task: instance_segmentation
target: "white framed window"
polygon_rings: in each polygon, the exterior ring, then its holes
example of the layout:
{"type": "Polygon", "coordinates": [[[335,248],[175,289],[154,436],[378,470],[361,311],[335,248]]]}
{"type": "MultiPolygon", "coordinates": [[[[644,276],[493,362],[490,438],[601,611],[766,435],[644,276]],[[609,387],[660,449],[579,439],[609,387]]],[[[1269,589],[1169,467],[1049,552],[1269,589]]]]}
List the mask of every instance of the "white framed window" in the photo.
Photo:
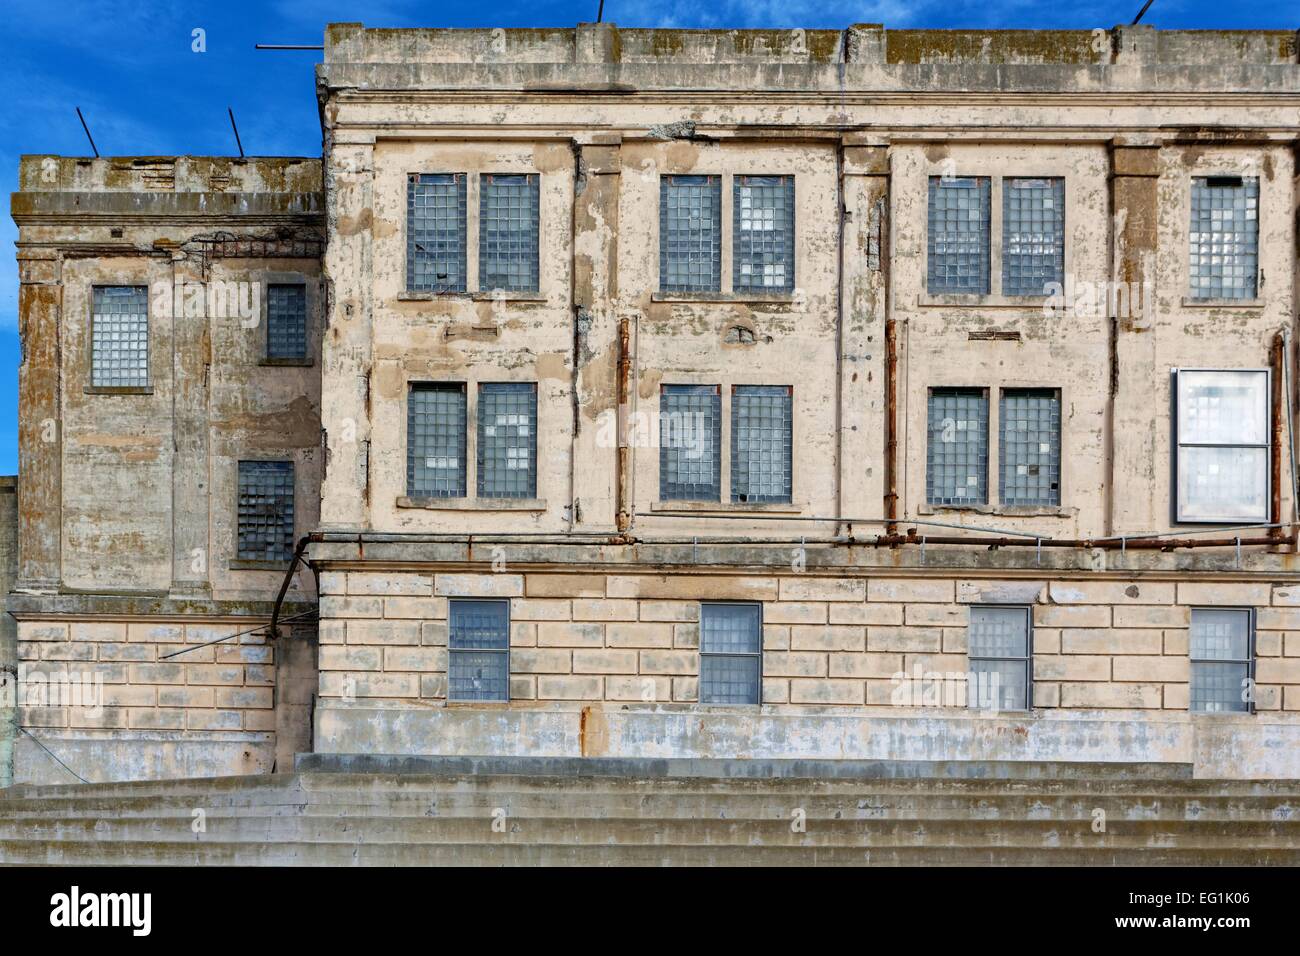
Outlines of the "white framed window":
{"type": "Polygon", "coordinates": [[[1173,370],[1175,403],[1175,521],[1188,523],[1261,522],[1269,520],[1270,481],[1269,466],[1270,440],[1270,370],[1177,369],[1173,370]]]}

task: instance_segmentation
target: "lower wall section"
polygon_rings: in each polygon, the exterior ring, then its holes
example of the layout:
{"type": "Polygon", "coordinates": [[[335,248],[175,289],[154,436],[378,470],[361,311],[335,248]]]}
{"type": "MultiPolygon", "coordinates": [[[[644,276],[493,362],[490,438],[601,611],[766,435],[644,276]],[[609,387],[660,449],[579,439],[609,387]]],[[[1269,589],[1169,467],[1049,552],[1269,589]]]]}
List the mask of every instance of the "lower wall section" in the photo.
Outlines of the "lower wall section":
{"type": "Polygon", "coordinates": [[[897,709],[763,708],[743,711],[695,706],[559,705],[527,707],[405,706],[388,702],[323,702],[316,712],[316,752],[413,755],[575,757],[580,756],[709,759],[957,761],[1024,761],[1192,764],[1196,776],[1236,779],[1300,778],[1300,719],[1290,716],[1198,715],[1117,710],[988,715],[958,709],[899,714],[897,709]]]}
{"type": "Polygon", "coordinates": [[[30,736],[20,735],[15,748],[15,783],[64,784],[78,782],[78,775],[89,782],[98,782],[227,776],[271,772],[275,756],[275,734],[266,733],[194,732],[70,731],[47,730],[39,733],[39,743],[30,736]]]}

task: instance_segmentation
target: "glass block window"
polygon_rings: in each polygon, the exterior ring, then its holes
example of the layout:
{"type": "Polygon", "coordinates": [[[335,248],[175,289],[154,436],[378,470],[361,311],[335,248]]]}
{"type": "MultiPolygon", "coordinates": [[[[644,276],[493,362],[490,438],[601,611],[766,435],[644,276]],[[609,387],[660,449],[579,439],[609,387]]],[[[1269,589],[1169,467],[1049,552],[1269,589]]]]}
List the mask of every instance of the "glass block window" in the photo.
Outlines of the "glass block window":
{"type": "Polygon", "coordinates": [[[762,646],[761,607],[757,604],[704,603],[700,609],[700,659],[699,702],[703,704],[761,704],[761,666],[762,646]]]}
{"type": "Polygon", "coordinates": [[[1045,296],[1048,283],[1064,283],[1064,178],[1027,179],[1023,178],[1005,178],[1002,184],[1003,206],[1002,288],[1003,295],[1028,296],[1045,296]]]}
{"type": "Polygon", "coordinates": [[[1006,389],[1001,392],[999,411],[1000,496],[1003,503],[1009,505],[1039,505],[1054,506],[1060,504],[1060,459],[1061,413],[1059,391],[1048,389],[1006,389]]]}
{"type": "Polygon", "coordinates": [[[1251,710],[1254,695],[1250,692],[1254,669],[1253,632],[1252,611],[1245,609],[1192,609],[1190,640],[1191,685],[1190,692],[1190,709],[1194,712],[1239,712],[1251,710]]]}
{"type": "Polygon", "coordinates": [[[294,550],[294,464],[290,461],[238,461],[238,476],[237,557],[242,560],[251,560],[281,562],[290,560],[294,550]]]}
{"type": "Polygon", "coordinates": [[[731,502],[790,502],[792,494],[792,388],[788,386],[734,386],[732,392],[731,427],[731,502]]]}
{"type": "Polygon", "coordinates": [[[536,174],[524,175],[483,174],[480,180],[479,287],[481,291],[500,290],[534,292],[539,290],[539,178],[536,174]]]}
{"type": "Polygon", "coordinates": [[[794,289],[794,176],[735,176],[733,182],[733,289],[737,291],[786,292],[794,289]]]}
{"type": "Polygon", "coordinates": [[[1031,668],[1030,609],[1023,607],[995,606],[971,606],[968,630],[968,649],[970,676],[967,691],[967,705],[973,708],[1021,711],[1031,709],[1031,668]]]}
{"type": "Polygon", "coordinates": [[[720,501],[721,421],[721,400],[720,387],[716,385],[665,385],[661,387],[660,406],[660,500],[720,501]]]}
{"type": "Polygon", "coordinates": [[[1256,297],[1258,257],[1258,179],[1237,177],[1197,177],[1192,179],[1190,239],[1190,296],[1199,299],[1252,299],[1256,297]]]}
{"type": "Polygon", "coordinates": [[[477,495],[484,498],[536,498],[536,478],[537,392],[535,383],[484,383],[479,385],[477,417],[477,495]]]}
{"type": "Polygon", "coordinates": [[[717,176],[662,176],[660,182],[660,292],[721,291],[721,178],[717,176]]]}
{"type": "Polygon", "coordinates": [[[509,602],[502,600],[451,600],[449,606],[448,701],[505,701],[509,699],[509,602]]]}
{"type": "Polygon", "coordinates": [[[466,396],[464,383],[416,383],[411,386],[408,397],[407,434],[407,480],[408,496],[415,497],[457,498],[466,496],[466,396]]]}
{"type": "Polygon", "coordinates": [[[408,179],[407,251],[407,291],[466,292],[466,174],[453,174],[411,174],[408,179]]]}
{"type": "Polygon", "coordinates": [[[95,387],[145,387],[149,385],[148,290],[146,286],[96,286],[93,292],[91,385],[95,387]]]}
{"type": "Polygon", "coordinates": [[[942,505],[987,505],[988,493],[988,396],[986,390],[975,388],[936,388],[931,390],[928,402],[928,428],[926,485],[928,503],[942,505]]]}
{"type": "Polygon", "coordinates": [[[927,254],[927,291],[932,294],[988,294],[990,289],[990,181],[988,177],[966,178],[936,177],[929,179],[927,254]]]}
{"type": "Polygon", "coordinates": [[[1176,516],[1178,521],[1269,521],[1270,380],[1268,370],[1181,370],[1175,372],[1176,404],[1176,516]]]}
{"type": "Polygon", "coordinates": [[[307,355],[306,287],[299,284],[272,284],[267,286],[267,357],[271,359],[305,359],[307,355]]]}

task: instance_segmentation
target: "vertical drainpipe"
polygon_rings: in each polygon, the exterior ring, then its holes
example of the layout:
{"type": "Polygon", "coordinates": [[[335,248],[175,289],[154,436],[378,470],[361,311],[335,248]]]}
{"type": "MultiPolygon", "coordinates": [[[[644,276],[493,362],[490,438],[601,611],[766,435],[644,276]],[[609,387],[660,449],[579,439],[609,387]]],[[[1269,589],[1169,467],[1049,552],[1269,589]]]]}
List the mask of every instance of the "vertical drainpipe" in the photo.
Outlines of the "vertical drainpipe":
{"type": "Polygon", "coordinates": [[[885,478],[885,492],[884,499],[887,536],[895,536],[898,531],[897,516],[898,502],[897,479],[897,436],[898,432],[897,389],[898,346],[897,339],[897,321],[891,317],[886,319],[885,330],[886,364],[885,371],[886,411],[885,478]]]}
{"type": "Polygon", "coordinates": [[[626,534],[630,526],[630,452],[628,440],[628,416],[630,412],[629,387],[631,370],[630,353],[630,319],[625,315],[618,319],[617,407],[618,423],[618,436],[616,490],[616,523],[618,534],[626,534]]]}

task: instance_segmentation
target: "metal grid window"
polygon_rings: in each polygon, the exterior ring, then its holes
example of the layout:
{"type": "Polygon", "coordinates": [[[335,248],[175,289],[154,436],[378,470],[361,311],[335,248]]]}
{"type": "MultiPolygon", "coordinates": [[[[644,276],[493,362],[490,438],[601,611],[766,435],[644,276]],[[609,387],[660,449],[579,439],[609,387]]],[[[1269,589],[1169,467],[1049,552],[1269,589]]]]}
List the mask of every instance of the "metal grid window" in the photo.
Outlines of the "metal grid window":
{"type": "Polygon", "coordinates": [[[703,704],[761,704],[761,671],[762,641],[761,606],[756,604],[703,603],[700,607],[700,660],[699,701],[703,704]]]}
{"type": "Polygon", "coordinates": [[[721,178],[717,176],[662,176],[660,182],[660,292],[721,291],[721,178]]]}
{"type": "Polygon", "coordinates": [[[306,290],[302,284],[272,284],[267,287],[267,357],[271,359],[306,359],[307,351],[306,290]]]}
{"type": "Polygon", "coordinates": [[[1199,370],[1183,369],[1175,371],[1176,429],[1176,520],[1190,522],[1269,521],[1270,377],[1268,370],[1199,370]]]}
{"type": "Polygon", "coordinates": [[[93,288],[91,385],[95,387],[146,387],[149,383],[149,356],[148,289],[143,286],[106,286],[93,288]]]}
{"type": "Polygon", "coordinates": [[[536,292],[539,288],[539,178],[536,174],[522,175],[483,174],[480,181],[479,287],[481,291],[501,290],[525,292],[536,292]]]}
{"type": "Polygon", "coordinates": [[[731,416],[731,501],[748,503],[765,502],[789,503],[792,495],[792,388],[788,386],[733,386],[731,416]]]}
{"type": "Polygon", "coordinates": [[[483,383],[478,386],[477,431],[477,495],[484,498],[536,498],[537,391],[535,383],[483,383]]]}
{"type": "Polygon", "coordinates": [[[237,559],[280,562],[290,560],[294,550],[294,464],[290,461],[238,461],[238,528],[237,559]]]}
{"type": "Polygon", "coordinates": [[[967,705],[973,708],[1021,711],[1030,709],[1032,686],[1031,664],[1030,609],[1023,607],[971,606],[968,633],[968,650],[971,678],[967,691],[967,705]]]}
{"type": "Polygon", "coordinates": [[[508,701],[509,695],[509,602],[501,600],[454,600],[449,603],[448,701],[508,701]]]}
{"type": "Polygon", "coordinates": [[[1253,612],[1248,609],[1192,609],[1190,639],[1190,660],[1191,672],[1190,709],[1194,712],[1247,712],[1252,710],[1254,665],[1253,612]]]}
{"type": "Polygon", "coordinates": [[[1002,182],[1003,205],[1002,291],[1003,295],[1046,296],[1048,283],[1064,283],[1064,178],[1027,179],[1006,177],[1002,182]]]}
{"type": "Polygon", "coordinates": [[[452,174],[410,174],[408,181],[407,255],[407,290],[415,292],[466,292],[466,174],[452,174]]]}
{"type": "Polygon", "coordinates": [[[413,497],[458,498],[466,496],[466,396],[464,383],[416,383],[411,386],[408,396],[407,437],[407,493],[413,497]]]}
{"type": "Polygon", "coordinates": [[[1001,392],[999,410],[1000,495],[1002,503],[1009,505],[1035,505],[1054,506],[1060,504],[1060,459],[1061,413],[1059,391],[1048,389],[1008,389],[1001,392]]]}
{"type": "Polygon", "coordinates": [[[1258,258],[1258,179],[1237,177],[1197,177],[1192,180],[1190,240],[1190,295],[1197,299],[1252,299],[1256,297],[1258,258]]]}
{"type": "Polygon", "coordinates": [[[990,290],[990,179],[986,177],[968,178],[930,177],[929,185],[927,253],[927,291],[932,294],[988,294],[990,290]]]}
{"type": "Polygon", "coordinates": [[[942,505],[987,505],[988,491],[988,398],[986,390],[975,388],[935,388],[930,391],[928,402],[928,432],[926,486],[928,503],[942,505]]]}
{"type": "Polygon", "coordinates": [[[738,291],[785,292],[794,289],[794,176],[736,176],[733,181],[733,290],[738,291]]]}
{"type": "Polygon", "coordinates": [[[721,393],[718,385],[665,385],[661,387],[660,414],[660,500],[720,501],[721,419],[721,393]]]}

